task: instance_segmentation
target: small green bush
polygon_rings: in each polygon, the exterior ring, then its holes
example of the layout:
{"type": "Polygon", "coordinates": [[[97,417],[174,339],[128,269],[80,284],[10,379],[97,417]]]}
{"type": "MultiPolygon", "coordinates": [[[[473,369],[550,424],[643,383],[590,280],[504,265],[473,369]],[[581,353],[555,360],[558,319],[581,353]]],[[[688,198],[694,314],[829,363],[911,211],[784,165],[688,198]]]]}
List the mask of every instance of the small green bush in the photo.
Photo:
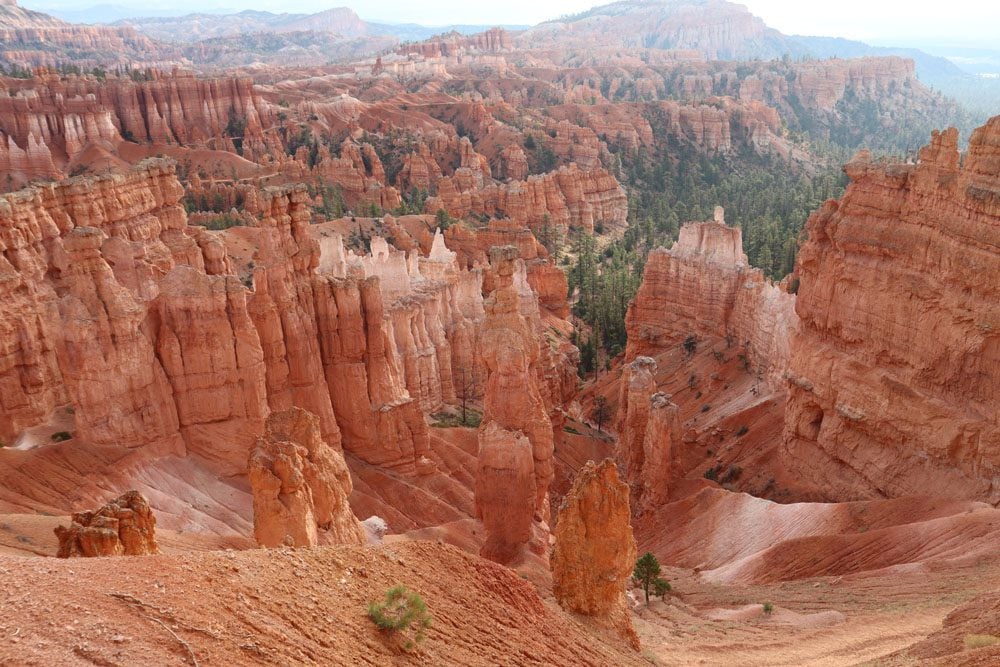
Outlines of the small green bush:
{"type": "Polygon", "coordinates": [[[389,589],[386,593],[383,601],[369,603],[368,615],[379,629],[391,635],[397,635],[402,638],[404,650],[410,650],[424,639],[426,632],[432,625],[432,619],[422,598],[415,592],[410,591],[400,584],[389,589]]]}
{"type": "Polygon", "coordinates": [[[748,426],[744,425],[737,430],[735,436],[740,437],[746,434],[749,430],[748,426]]]}
{"type": "Polygon", "coordinates": [[[655,595],[662,598],[664,596],[671,590],[671,584],[666,580],[661,578],[657,578],[653,583],[654,591],[655,595]]]}
{"type": "Polygon", "coordinates": [[[774,608],[772,602],[764,602],[763,605],[763,610],[764,614],[769,615],[773,613],[774,608]]]}
{"type": "Polygon", "coordinates": [[[52,434],[50,439],[56,442],[63,442],[72,439],[72,434],[66,431],[60,431],[52,434]]]}

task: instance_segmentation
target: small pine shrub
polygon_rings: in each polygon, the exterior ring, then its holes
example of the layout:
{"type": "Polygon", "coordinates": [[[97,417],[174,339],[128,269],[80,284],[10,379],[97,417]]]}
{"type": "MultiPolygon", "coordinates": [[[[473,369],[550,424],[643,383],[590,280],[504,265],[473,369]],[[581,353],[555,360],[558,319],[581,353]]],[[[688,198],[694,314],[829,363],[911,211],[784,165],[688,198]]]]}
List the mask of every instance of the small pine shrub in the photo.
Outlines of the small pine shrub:
{"type": "Polygon", "coordinates": [[[368,615],[379,629],[391,635],[401,637],[404,650],[411,650],[425,638],[426,630],[432,626],[432,619],[422,598],[415,592],[410,591],[402,585],[396,585],[388,590],[383,601],[369,603],[368,615]]]}
{"type": "Polygon", "coordinates": [[[773,613],[774,608],[772,602],[764,602],[763,605],[763,610],[764,614],[769,615],[773,613]]]}
{"type": "Polygon", "coordinates": [[[661,578],[657,578],[653,583],[654,591],[655,595],[662,598],[664,596],[671,590],[671,584],[666,580],[661,578]]]}
{"type": "Polygon", "coordinates": [[[736,480],[741,476],[742,472],[742,468],[737,465],[730,465],[720,481],[724,484],[732,482],[736,480]]]}
{"type": "Polygon", "coordinates": [[[749,430],[748,426],[744,425],[737,430],[735,436],[740,437],[746,434],[749,430]]]}
{"type": "Polygon", "coordinates": [[[51,439],[56,442],[63,442],[72,439],[72,434],[66,431],[60,431],[52,434],[51,439]]]}

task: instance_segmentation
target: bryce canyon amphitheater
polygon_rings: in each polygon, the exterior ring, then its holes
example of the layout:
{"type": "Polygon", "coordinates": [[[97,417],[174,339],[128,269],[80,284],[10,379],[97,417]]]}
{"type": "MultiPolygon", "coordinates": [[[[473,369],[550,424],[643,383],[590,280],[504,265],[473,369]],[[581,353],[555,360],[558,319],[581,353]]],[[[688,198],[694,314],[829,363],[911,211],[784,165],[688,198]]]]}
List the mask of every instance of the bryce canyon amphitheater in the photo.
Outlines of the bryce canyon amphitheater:
{"type": "Polygon", "coordinates": [[[459,26],[443,33],[365,21],[345,7],[308,14],[207,14],[76,24],[5,0],[0,15],[0,665],[266,664],[617,665],[999,665],[1000,650],[1000,115],[980,116],[923,83],[931,55],[872,50],[828,58],[828,43],[782,34],[741,6],[718,0],[622,2],[520,29],[459,26]],[[431,625],[411,643],[378,622],[375,606],[400,585],[421,598],[431,625]],[[647,554],[660,564],[647,596],[637,560],[647,554]]]}

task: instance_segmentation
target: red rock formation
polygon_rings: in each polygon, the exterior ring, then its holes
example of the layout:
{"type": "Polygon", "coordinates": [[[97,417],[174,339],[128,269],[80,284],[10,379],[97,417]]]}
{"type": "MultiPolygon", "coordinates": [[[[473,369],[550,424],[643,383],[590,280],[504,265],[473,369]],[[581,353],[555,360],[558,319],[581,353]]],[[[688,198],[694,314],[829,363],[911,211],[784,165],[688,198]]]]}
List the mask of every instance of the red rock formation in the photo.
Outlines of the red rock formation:
{"type": "MultiPolygon", "coordinates": [[[[530,482],[531,509],[535,519],[544,522],[548,519],[547,493],[553,474],[553,430],[547,409],[539,389],[539,343],[530,322],[522,313],[522,302],[515,281],[517,251],[514,247],[507,246],[491,250],[491,263],[497,275],[497,286],[485,304],[486,317],[480,336],[480,353],[488,375],[484,398],[481,431],[493,428],[523,434],[530,445],[533,462],[531,478],[520,482],[530,482]]],[[[493,491],[485,484],[477,487],[477,515],[481,517],[489,513],[491,505],[479,498],[491,497],[493,491]]],[[[493,436],[484,441],[495,447],[497,441],[509,440],[491,431],[493,436]]],[[[498,483],[503,479],[502,475],[496,474],[488,477],[498,483]]],[[[529,492],[518,488],[518,497],[529,492]]],[[[483,523],[491,522],[487,515],[483,523]]]]}
{"type": "MultiPolygon", "coordinates": [[[[385,171],[380,159],[374,148],[368,142],[359,145],[351,141],[345,141],[341,146],[340,158],[332,158],[324,146],[320,150],[321,159],[311,170],[305,160],[296,160],[297,169],[293,173],[300,175],[303,180],[315,179],[338,186],[346,204],[351,207],[357,207],[361,204],[373,203],[383,210],[390,210],[400,205],[401,201],[398,189],[385,185],[385,171]]],[[[288,165],[282,167],[283,173],[291,173],[288,165]]]]}
{"type": "Polygon", "coordinates": [[[429,192],[434,188],[442,176],[441,168],[434,159],[427,144],[421,142],[418,146],[417,151],[406,156],[403,160],[403,165],[397,179],[397,183],[401,191],[408,192],[413,188],[429,192]]]}
{"type": "Polygon", "coordinates": [[[364,529],[352,513],[346,500],[352,489],[351,478],[341,453],[323,441],[316,416],[300,408],[292,408],[286,411],[273,413],[267,419],[266,428],[249,457],[248,473],[253,493],[254,532],[257,543],[264,547],[291,546],[314,546],[318,544],[364,544],[366,540],[364,529]]]}
{"type": "Polygon", "coordinates": [[[501,153],[501,168],[498,177],[505,179],[517,181],[526,179],[528,175],[528,171],[529,167],[526,155],[520,145],[512,144],[503,149],[501,153]]]}
{"type": "Polygon", "coordinates": [[[521,432],[504,429],[495,422],[491,422],[479,430],[478,439],[479,448],[475,491],[476,515],[483,523],[487,536],[479,554],[485,558],[504,564],[517,564],[522,558],[524,546],[532,536],[532,523],[535,510],[535,488],[534,463],[531,443],[521,432]]]}
{"type": "Polygon", "coordinates": [[[189,450],[226,467],[243,458],[256,433],[260,433],[268,410],[268,396],[265,381],[265,360],[259,336],[247,309],[247,291],[235,275],[207,275],[190,266],[179,265],[163,278],[159,285],[161,292],[151,308],[158,321],[154,347],[156,357],[169,382],[181,434],[189,450]],[[213,345],[205,341],[219,341],[213,345]]]}
{"type": "Polygon", "coordinates": [[[64,176],[69,164],[90,145],[113,151],[122,140],[222,149],[237,152],[230,130],[238,126],[240,151],[249,158],[282,149],[275,134],[264,134],[264,127],[275,122],[270,108],[259,99],[250,79],[199,79],[188,73],[175,71],[169,75],[153,71],[154,80],[144,81],[112,77],[103,82],[87,77],[44,77],[24,80],[8,79],[2,83],[7,95],[0,96],[0,167],[20,179],[64,176]]]}
{"type": "Polygon", "coordinates": [[[862,153],[844,168],[852,180],[841,202],[829,202],[807,222],[808,239],[799,255],[796,273],[800,283],[796,308],[803,327],[792,343],[784,450],[789,467],[819,496],[839,499],[926,494],[997,501],[1000,497],[1000,424],[996,407],[1000,401],[1000,292],[993,276],[1000,274],[1000,212],[996,192],[1000,182],[1000,116],[973,133],[965,163],[961,167],[955,129],[935,134],[916,165],[879,165],[862,153]]]}
{"type": "Polygon", "coordinates": [[[159,48],[157,44],[131,27],[118,27],[69,24],[46,14],[18,7],[15,0],[5,0],[0,6],[0,43],[4,48],[3,56],[5,60],[32,67],[41,66],[53,66],[70,60],[86,68],[96,64],[146,62],[167,50],[159,48]]]}
{"type": "Polygon", "coordinates": [[[616,454],[625,478],[632,490],[633,507],[639,512],[656,509],[668,498],[671,479],[676,477],[674,448],[680,444],[680,424],[677,405],[671,403],[669,395],[657,391],[655,380],[656,362],[652,358],[640,356],[623,367],[618,405],[618,440],[616,454]]]}
{"type": "Polygon", "coordinates": [[[529,176],[527,181],[516,181],[502,185],[490,184],[481,189],[461,191],[453,178],[445,177],[438,182],[438,195],[427,200],[425,211],[432,214],[442,207],[455,217],[464,217],[471,214],[510,218],[520,224],[537,229],[549,224],[565,232],[569,228],[581,228],[592,233],[598,223],[609,229],[624,226],[627,215],[627,199],[621,187],[613,176],[603,169],[584,171],[574,165],[540,176],[529,176]]]}
{"type": "Polygon", "coordinates": [[[619,480],[616,465],[611,459],[598,464],[588,461],[578,474],[559,511],[551,560],[554,595],[564,609],[591,617],[612,628],[635,649],[639,649],[639,640],[633,628],[625,594],[625,583],[632,573],[636,557],[636,544],[632,533],[628,486],[619,480]]]}
{"type": "Polygon", "coordinates": [[[427,58],[437,58],[455,56],[468,52],[478,52],[493,53],[511,50],[513,46],[508,32],[502,28],[492,28],[483,32],[470,35],[463,35],[457,32],[443,34],[429,40],[399,47],[395,52],[400,55],[418,55],[427,58]]]}
{"type": "Polygon", "coordinates": [[[148,555],[158,553],[155,531],[156,519],[145,498],[136,491],[129,491],[97,510],[73,513],[71,527],[58,526],[55,530],[59,543],[57,556],[61,558],[80,557],[148,555]]]}
{"type": "Polygon", "coordinates": [[[743,251],[740,228],[727,227],[722,220],[722,210],[717,208],[716,221],[684,224],[679,239],[670,250],[657,249],[651,252],[647,261],[642,283],[626,315],[628,338],[626,359],[630,360],[639,355],[651,355],[672,345],[680,345],[690,336],[727,338],[742,347],[754,371],[776,386],[783,382],[782,375],[788,363],[788,339],[797,322],[793,312],[794,298],[764,278],[760,271],[749,267],[743,251]]]}

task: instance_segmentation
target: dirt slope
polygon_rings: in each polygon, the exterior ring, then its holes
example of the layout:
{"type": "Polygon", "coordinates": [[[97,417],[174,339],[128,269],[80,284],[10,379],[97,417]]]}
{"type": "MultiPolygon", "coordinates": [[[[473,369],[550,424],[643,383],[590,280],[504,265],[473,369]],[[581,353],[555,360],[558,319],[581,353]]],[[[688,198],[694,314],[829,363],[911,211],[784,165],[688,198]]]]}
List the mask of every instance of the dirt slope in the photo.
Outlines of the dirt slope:
{"type": "Polygon", "coordinates": [[[64,560],[0,556],[0,576],[6,582],[0,594],[0,664],[33,665],[192,665],[297,664],[350,665],[425,664],[442,665],[627,665],[644,663],[636,653],[602,640],[538,596],[533,586],[511,571],[448,546],[429,542],[410,542],[374,548],[334,547],[293,550],[252,550],[141,557],[64,560]],[[399,582],[422,594],[435,621],[419,653],[398,654],[366,616],[366,605],[399,582]]]}

